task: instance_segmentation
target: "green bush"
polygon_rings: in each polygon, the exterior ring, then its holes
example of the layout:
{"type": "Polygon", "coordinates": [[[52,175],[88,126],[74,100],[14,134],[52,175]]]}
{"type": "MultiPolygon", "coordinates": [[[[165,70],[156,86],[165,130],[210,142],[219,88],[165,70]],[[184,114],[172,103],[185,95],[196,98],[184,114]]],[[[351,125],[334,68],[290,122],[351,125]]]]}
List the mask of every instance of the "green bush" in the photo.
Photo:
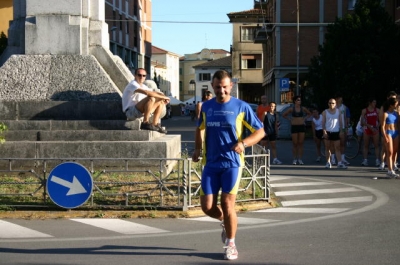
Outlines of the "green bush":
{"type": "Polygon", "coordinates": [[[3,134],[7,129],[7,126],[5,124],[0,122],[0,143],[4,143],[5,142],[5,138],[3,134]]]}

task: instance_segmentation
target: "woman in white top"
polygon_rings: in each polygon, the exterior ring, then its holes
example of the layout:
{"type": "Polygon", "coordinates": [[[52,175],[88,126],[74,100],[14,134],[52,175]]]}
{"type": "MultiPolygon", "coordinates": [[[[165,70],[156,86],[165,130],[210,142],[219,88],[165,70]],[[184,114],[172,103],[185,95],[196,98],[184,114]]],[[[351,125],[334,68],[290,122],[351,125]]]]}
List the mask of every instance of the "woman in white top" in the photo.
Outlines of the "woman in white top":
{"type": "Polygon", "coordinates": [[[338,162],[337,167],[345,169],[348,167],[342,162],[340,148],[340,134],[345,133],[341,130],[342,120],[342,115],[340,115],[340,111],[336,108],[336,100],[332,98],[328,101],[329,108],[323,111],[322,116],[323,120],[322,121],[323,136],[325,145],[325,149],[327,162],[325,168],[331,168],[330,158],[331,152],[330,150],[333,145],[338,162]]]}
{"type": "Polygon", "coordinates": [[[322,120],[322,116],[319,111],[318,109],[313,109],[312,114],[312,127],[313,137],[316,147],[316,153],[317,157],[316,162],[320,162],[321,157],[320,156],[321,144],[321,140],[323,139],[322,120]]]}

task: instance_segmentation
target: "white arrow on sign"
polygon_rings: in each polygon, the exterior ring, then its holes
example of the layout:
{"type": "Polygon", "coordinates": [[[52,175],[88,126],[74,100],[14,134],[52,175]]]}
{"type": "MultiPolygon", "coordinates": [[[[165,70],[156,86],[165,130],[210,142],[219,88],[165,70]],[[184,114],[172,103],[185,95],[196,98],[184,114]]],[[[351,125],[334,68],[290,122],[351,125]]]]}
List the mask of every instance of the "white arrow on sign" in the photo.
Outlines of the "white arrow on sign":
{"type": "Polygon", "coordinates": [[[86,189],[85,189],[76,177],[74,175],[72,183],[53,175],[51,179],[51,181],[66,187],[70,189],[66,195],[72,195],[84,193],[87,193],[86,189]]]}

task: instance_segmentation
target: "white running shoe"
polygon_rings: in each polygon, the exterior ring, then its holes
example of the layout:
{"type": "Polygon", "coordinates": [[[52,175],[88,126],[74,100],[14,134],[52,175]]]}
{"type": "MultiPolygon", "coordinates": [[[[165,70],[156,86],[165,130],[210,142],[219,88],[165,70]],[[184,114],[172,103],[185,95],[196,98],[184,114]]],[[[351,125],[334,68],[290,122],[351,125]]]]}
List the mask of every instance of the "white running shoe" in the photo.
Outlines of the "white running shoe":
{"type": "Polygon", "coordinates": [[[383,162],[382,161],[378,169],[380,170],[384,170],[385,166],[385,163],[383,162]]]}
{"type": "Polygon", "coordinates": [[[343,162],[339,162],[337,166],[338,167],[336,168],[347,169],[347,167],[343,162]]]}
{"type": "Polygon", "coordinates": [[[292,164],[295,165],[297,165],[297,160],[293,160],[292,164]]]}
{"type": "Polygon", "coordinates": [[[330,169],[331,167],[331,163],[327,162],[325,166],[325,168],[330,169]]]}
{"type": "Polygon", "coordinates": [[[220,225],[222,227],[221,238],[222,243],[225,244],[226,242],[226,232],[223,220],[220,225]]]}
{"type": "Polygon", "coordinates": [[[316,162],[320,162],[321,158],[319,155],[316,160],[316,162]]]}
{"type": "Polygon", "coordinates": [[[377,167],[381,165],[379,164],[381,164],[379,159],[376,159],[375,164],[377,167]]]}
{"type": "Polygon", "coordinates": [[[228,244],[230,245],[224,246],[225,251],[224,252],[224,259],[229,260],[236,260],[238,257],[238,252],[235,244],[233,243],[228,244]]]}
{"type": "Polygon", "coordinates": [[[334,156],[332,157],[331,155],[331,165],[336,165],[336,161],[334,156]]]}
{"type": "Polygon", "coordinates": [[[400,176],[393,171],[388,171],[387,174],[388,177],[391,178],[397,178],[400,176]]]}
{"type": "Polygon", "coordinates": [[[278,165],[282,164],[282,163],[279,159],[275,158],[274,158],[272,163],[278,165]]]}
{"type": "Polygon", "coordinates": [[[304,165],[303,161],[300,159],[297,161],[299,165],[304,165]]]}
{"type": "Polygon", "coordinates": [[[368,166],[368,160],[366,159],[365,158],[361,164],[363,166],[368,166]]]}

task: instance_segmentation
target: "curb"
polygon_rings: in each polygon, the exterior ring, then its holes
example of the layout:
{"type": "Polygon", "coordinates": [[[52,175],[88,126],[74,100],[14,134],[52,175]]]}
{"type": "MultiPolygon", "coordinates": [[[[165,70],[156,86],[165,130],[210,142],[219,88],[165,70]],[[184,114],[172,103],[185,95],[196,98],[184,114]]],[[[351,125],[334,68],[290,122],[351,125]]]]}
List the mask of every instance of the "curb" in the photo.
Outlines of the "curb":
{"type": "MultiPolygon", "coordinates": [[[[90,211],[92,210],[84,211],[75,210],[55,211],[0,211],[0,219],[16,219],[35,220],[58,219],[81,218],[116,218],[131,219],[140,218],[138,219],[147,218],[151,219],[156,218],[192,218],[205,216],[200,207],[195,207],[185,211],[176,211],[156,210],[120,211],[102,210],[90,211]]],[[[237,203],[235,208],[238,213],[272,208],[277,206],[276,202],[272,200],[271,202],[257,202],[237,203]]]]}

